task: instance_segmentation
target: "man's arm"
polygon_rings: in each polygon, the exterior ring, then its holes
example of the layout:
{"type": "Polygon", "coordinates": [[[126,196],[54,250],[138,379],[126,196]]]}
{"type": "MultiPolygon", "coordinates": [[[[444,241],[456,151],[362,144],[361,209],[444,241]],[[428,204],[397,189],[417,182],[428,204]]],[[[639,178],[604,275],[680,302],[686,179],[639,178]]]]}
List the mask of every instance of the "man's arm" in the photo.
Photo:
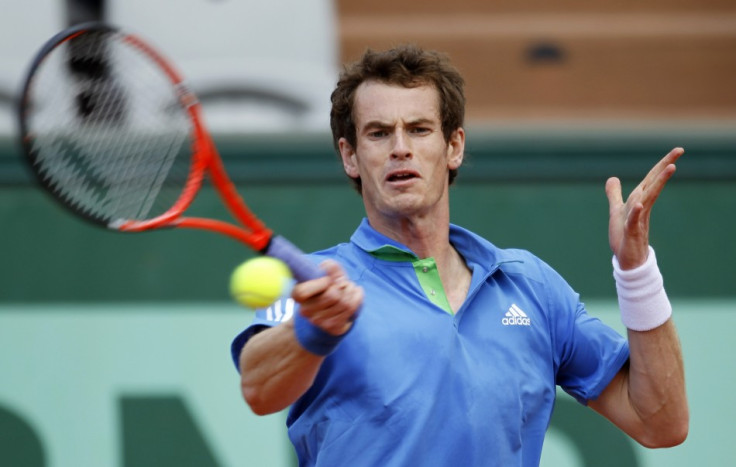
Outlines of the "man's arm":
{"type": "Polygon", "coordinates": [[[683,442],[687,436],[689,421],[688,406],[686,397],[682,356],[676,331],[673,321],[669,319],[666,323],[650,331],[627,331],[631,353],[629,364],[620,371],[597,399],[589,401],[589,406],[600,413],[642,445],[651,448],[675,446],[683,442]]]}
{"type": "MultiPolygon", "coordinates": [[[[619,289],[619,300],[627,322],[640,321],[656,324],[652,329],[628,330],[630,362],[617,374],[598,399],[589,401],[589,406],[603,415],[641,444],[648,447],[667,447],[682,443],[687,436],[689,424],[689,412],[685,388],[683,361],[679,340],[673,321],[669,317],[669,303],[660,284],[660,291],[653,285],[647,299],[630,301],[630,306],[621,300],[624,288],[619,289]]],[[[610,210],[609,241],[622,277],[635,270],[642,271],[647,284],[656,284],[660,275],[649,248],[649,222],[651,209],[666,183],[675,171],[674,162],[685,152],[680,148],[675,148],[654,167],[624,202],[622,198],[620,181],[614,177],[608,180],[606,187],[610,210]]]]}
{"type": "MultiPolygon", "coordinates": [[[[255,414],[263,415],[279,411],[289,406],[308,390],[317,374],[325,357],[309,352],[302,347],[296,337],[293,319],[274,327],[263,331],[251,337],[243,348],[240,355],[241,389],[244,398],[255,414]]],[[[362,289],[348,280],[342,269],[336,262],[327,260],[321,265],[327,273],[324,277],[295,285],[291,297],[300,304],[299,313],[326,333],[337,336],[345,334],[351,327],[356,313],[362,304],[363,294],[362,289]]]]}

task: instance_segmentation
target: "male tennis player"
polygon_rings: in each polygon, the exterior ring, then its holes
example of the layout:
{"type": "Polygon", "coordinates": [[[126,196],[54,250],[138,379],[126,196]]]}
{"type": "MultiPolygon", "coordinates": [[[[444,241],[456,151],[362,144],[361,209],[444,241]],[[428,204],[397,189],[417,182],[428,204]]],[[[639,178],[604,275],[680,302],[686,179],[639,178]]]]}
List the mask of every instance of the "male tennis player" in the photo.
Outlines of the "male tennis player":
{"type": "Polygon", "coordinates": [[[612,177],[605,186],[610,206],[609,236],[623,322],[628,326],[628,341],[587,313],[577,295],[555,271],[527,251],[500,249],[466,229],[450,224],[448,188],[463,160],[465,141],[463,79],[443,56],[413,47],[401,47],[381,53],[370,52],[344,71],[332,96],[331,127],[344,169],[361,193],[367,215],[348,242],[315,254],[328,275],[296,286],[291,298],[257,314],[254,322],[233,341],[233,357],[241,372],[242,395],[255,413],[267,414],[292,406],[286,423],[301,466],[538,466],[558,386],[608,419],[644,446],[661,447],[682,443],[689,429],[681,351],[655,256],[648,242],[650,209],[675,169],[673,164],[684,151],[675,148],[658,163],[624,203],[619,181],[612,177]]]}

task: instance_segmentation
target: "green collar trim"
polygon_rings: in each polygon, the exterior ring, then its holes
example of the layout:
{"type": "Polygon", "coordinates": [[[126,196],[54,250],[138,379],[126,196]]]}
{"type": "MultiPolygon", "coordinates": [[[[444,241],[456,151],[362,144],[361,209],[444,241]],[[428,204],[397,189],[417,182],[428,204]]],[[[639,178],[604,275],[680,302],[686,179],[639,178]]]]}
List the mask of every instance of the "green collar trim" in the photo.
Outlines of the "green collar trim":
{"type": "Polygon", "coordinates": [[[404,250],[392,245],[387,244],[369,252],[374,257],[381,260],[395,262],[408,262],[412,263],[416,276],[423,291],[428,300],[438,307],[451,315],[454,314],[445,293],[434,258],[428,258],[420,259],[414,253],[404,250]]]}
{"type": "Polygon", "coordinates": [[[404,250],[392,245],[387,244],[368,252],[373,256],[384,261],[401,262],[412,262],[419,259],[414,253],[404,250]]]}

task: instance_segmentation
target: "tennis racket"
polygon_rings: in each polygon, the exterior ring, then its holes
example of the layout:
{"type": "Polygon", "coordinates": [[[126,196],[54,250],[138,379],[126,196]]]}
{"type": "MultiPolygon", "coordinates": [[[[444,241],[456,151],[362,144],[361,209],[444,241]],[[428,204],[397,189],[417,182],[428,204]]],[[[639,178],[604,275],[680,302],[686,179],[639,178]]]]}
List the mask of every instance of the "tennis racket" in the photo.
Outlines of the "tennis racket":
{"type": "Polygon", "coordinates": [[[30,65],[19,102],[20,134],[24,156],[42,187],[71,212],[99,226],[121,232],[138,232],[169,227],[203,229],[227,235],[242,242],[259,253],[279,258],[288,264],[298,282],[323,276],[321,270],[294,245],[281,236],[276,235],[252,213],[229,178],[214,143],[203,122],[201,104],[184,83],[181,75],[166,58],[140,38],[112,26],[99,23],[85,23],[60,32],[44,44],[30,65]],[[235,222],[184,216],[208,176],[235,222]]]}

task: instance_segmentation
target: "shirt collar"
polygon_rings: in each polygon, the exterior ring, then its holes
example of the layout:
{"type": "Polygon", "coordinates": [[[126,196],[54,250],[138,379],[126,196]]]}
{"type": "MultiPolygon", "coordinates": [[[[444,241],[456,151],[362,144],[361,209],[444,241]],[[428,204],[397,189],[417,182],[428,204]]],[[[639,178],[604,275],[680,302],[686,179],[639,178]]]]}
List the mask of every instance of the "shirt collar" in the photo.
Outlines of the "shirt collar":
{"type": "MultiPolygon", "coordinates": [[[[450,241],[473,269],[479,267],[490,272],[496,269],[500,264],[509,260],[504,252],[486,240],[464,228],[450,224],[450,241]]],[[[395,261],[414,261],[420,258],[412,250],[405,245],[378,232],[371,226],[367,218],[363,218],[362,222],[352,236],[351,241],[362,250],[382,260],[395,261]]]]}

